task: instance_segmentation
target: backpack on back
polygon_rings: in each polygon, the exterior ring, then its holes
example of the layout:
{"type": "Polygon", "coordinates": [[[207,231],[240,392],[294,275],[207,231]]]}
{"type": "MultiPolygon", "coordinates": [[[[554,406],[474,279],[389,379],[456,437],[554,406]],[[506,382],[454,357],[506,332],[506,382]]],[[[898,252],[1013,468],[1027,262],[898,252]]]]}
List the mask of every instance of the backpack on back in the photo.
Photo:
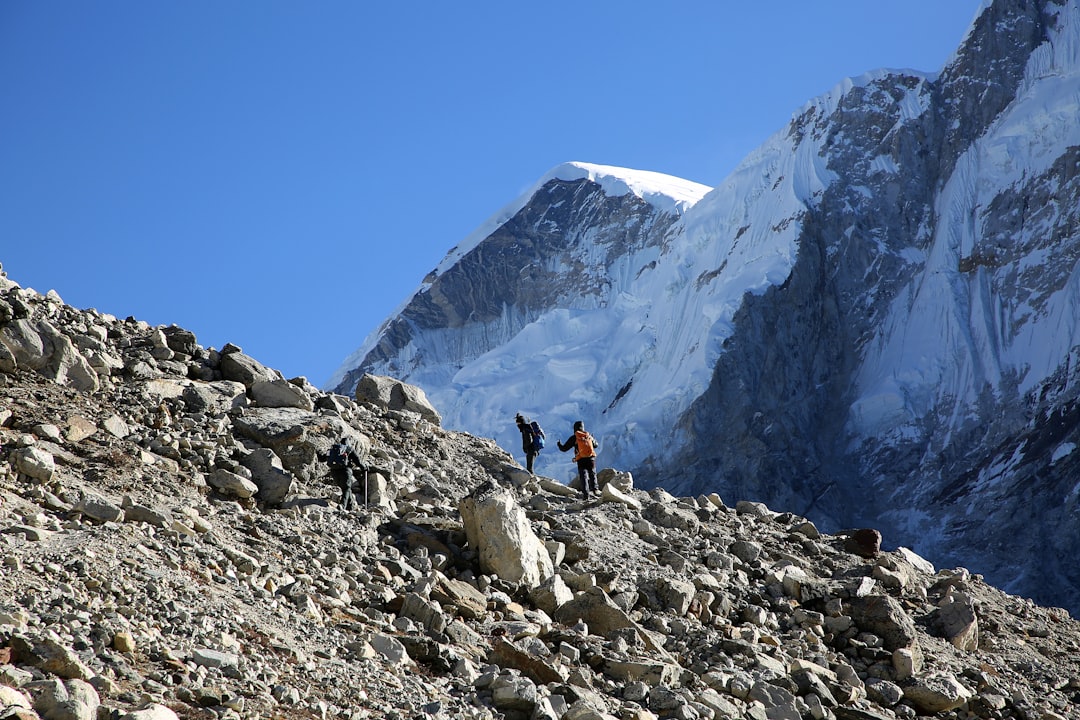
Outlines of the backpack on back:
{"type": "Polygon", "coordinates": [[[330,447],[328,458],[328,464],[333,467],[345,467],[348,463],[348,447],[341,443],[336,443],[330,447]]]}
{"type": "Polygon", "coordinates": [[[594,441],[590,433],[583,430],[575,431],[576,452],[575,455],[575,461],[582,458],[592,457],[596,456],[594,445],[594,441]]]}
{"type": "Polygon", "coordinates": [[[546,442],[545,439],[545,434],[536,421],[532,421],[530,425],[530,430],[532,435],[533,445],[533,449],[537,452],[545,447],[546,442]]]}

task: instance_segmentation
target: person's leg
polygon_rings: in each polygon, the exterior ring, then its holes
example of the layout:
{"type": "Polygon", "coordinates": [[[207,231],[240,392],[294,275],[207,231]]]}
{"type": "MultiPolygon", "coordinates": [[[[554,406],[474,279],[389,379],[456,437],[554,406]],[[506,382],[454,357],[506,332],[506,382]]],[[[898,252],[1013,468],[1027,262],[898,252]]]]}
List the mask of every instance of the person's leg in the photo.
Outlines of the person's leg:
{"type": "Polygon", "coordinates": [[[530,452],[526,454],[526,465],[528,473],[533,473],[533,468],[534,460],[536,456],[536,452],[530,452]]]}
{"type": "Polygon", "coordinates": [[[595,470],[595,458],[587,458],[584,462],[585,468],[584,466],[585,477],[591,492],[598,495],[599,494],[599,490],[597,478],[595,470]]]}
{"type": "Polygon", "coordinates": [[[354,475],[352,470],[347,470],[345,474],[345,482],[343,492],[343,509],[348,510],[353,510],[357,509],[358,505],[353,492],[353,485],[354,475]]]}
{"type": "Polygon", "coordinates": [[[341,489],[342,493],[341,498],[341,507],[347,510],[353,501],[352,496],[350,472],[347,468],[339,467],[335,467],[331,469],[332,477],[341,489]]]}
{"type": "Polygon", "coordinates": [[[582,490],[584,499],[589,499],[589,487],[586,475],[586,462],[583,460],[578,462],[578,476],[582,486],[582,490]]]}

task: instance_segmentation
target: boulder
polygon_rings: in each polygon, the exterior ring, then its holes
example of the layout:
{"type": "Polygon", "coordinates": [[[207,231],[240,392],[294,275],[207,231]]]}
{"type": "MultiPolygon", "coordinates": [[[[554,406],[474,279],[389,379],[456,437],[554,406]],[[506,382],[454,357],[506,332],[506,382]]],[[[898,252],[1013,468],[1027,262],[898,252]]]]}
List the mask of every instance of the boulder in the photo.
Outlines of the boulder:
{"type": "Polygon", "coordinates": [[[11,461],[17,472],[21,473],[44,483],[51,479],[56,467],[53,455],[44,449],[37,446],[22,447],[12,452],[11,461]]]}
{"type": "Polygon", "coordinates": [[[936,572],[934,565],[910,549],[902,546],[895,551],[916,569],[928,575],[934,575],[936,572]]]}
{"type": "Polygon", "coordinates": [[[20,635],[13,635],[8,643],[13,652],[13,660],[20,664],[27,664],[65,679],[89,680],[95,676],[94,672],[84,664],[72,649],[48,637],[39,638],[20,635]]]}
{"type": "Polygon", "coordinates": [[[97,392],[100,388],[100,381],[96,372],[88,361],[81,354],[69,338],[58,333],[54,340],[55,351],[49,362],[46,376],[60,384],[70,386],[81,392],[88,393],[97,392]]]}
{"type": "Polygon", "coordinates": [[[107,417],[103,423],[104,429],[111,435],[116,438],[126,438],[130,433],[130,429],[126,422],[118,415],[114,414],[107,417]]]}
{"type": "Polygon", "coordinates": [[[602,490],[609,485],[613,485],[621,493],[628,494],[633,491],[634,487],[633,477],[630,472],[621,471],[610,468],[604,468],[597,473],[597,482],[602,490]]]}
{"type": "Polygon", "coordinates": [[[72,415],[68,420],[68,425],[65,433],[65,437],[69,442],[76,443],[95,434],[98,429],[95,423],[89,419],[79,415],[72,415]]]}
{"type": "Polygon", "coordinates": [[[625,491],[621,490],[618,486],[613,483],[602,485],[600,496],[603,501],[621,504],[638,511],[642,509],[642,503],[625,491]]]}
{"type": "Polygon", "coordinates": [[[188,330],[179,327],[175,325],[170,326],[161,328],[161,332],[167,347],[176,353],[188,356],[194,355],[199,348],[195,334],[188,330]]]}
{"type": "Polygon", "coordinates": [[[444,605],[449,605],[463,617],[471,619],[482,618],[487,612],[487,600],[483,593],[467,583],[460,580],[448,578],[440,573],[436,577],[436,581],[429,593],[431,599],[444,605]]]}
{"type": "Polygon", "coordinates": [[[285,470],[279,457],[270,448],[258,448],[243,457],[240,463],[252,473],[251,481],[258,487],[257,499],[263,502],[274,505],[279,504],[292,492],[295,480],[294,476],[285,470]]]}
{"type": "Polygon", "coordinates": [[[208,382],[196,381],[186,381],[182,397],[189,410],[205,412],[210,415],[219,415],[236,408],[246,406],[248,402],[245,387],[242,383],[225,380],[208,382]]]}
{"type": "Polygon", "coordinates": [[[251,395],[255,403],[262,407],[290,407],[310,411],[314,410],[314,403],[311,397],[301,388],[285,380],[281,379],[272,381],[262,380],[255,381],[251,386],[251,395]]]}
{"type": "Polygon", "coordinates": [[[249,356],[241,352],[233,352],[222,355],[220,363],[221,374],[224,379],[242,383],[245,387],[250,388],[258,381],[267,381],[271,382],[283,378],[278,372],[268,368],[249,356]]]}
{"type": "Polygon", "coordinates": [[[488,662],[504,667],[514,668],[530,679],[540,684],[556,683],[565,681],[568,674],[564,666],[554,664],[535,654],[519,647],[514,643],[500,637],[495,639],[492,645],[492,651],[488,657],[488,662]]]}
{"type": "Polygon", "coordinates": [[[189,411],[205,413],[209,415],[219,415],[235,408],[247,405],[246,389],[243,384],[231,381],[222,381],[206,382],[184,378],[155,378],[143,382],[140,387],[143,394],[149,399],[156,401],[173,398],[181,398],[189,411]]]}
{"type": "Polygon", "coordinates": [[[633,629],[638,637],[654,652],[663,653],[663,641],[654,641],[653,637],[643,629],[598,586],[594,586],[585,591],[577,593],[571,601],[565,603],[555,610],[552,617],[557,621],[570,626],[579,621],[585,622],[590,632],[607,638],[620,630],[633,629]]]}
{"type": "Polygon", "coordinates": [[[696,594],[696,588],[692,583],[668,577],[657,580],[657,593],[664,607],[680,617],[686,614],[696,594]]]}
{"type": "Polygon", "coordinates": [[[346,437],[361,458],[369,452],[370,439],[355,430],[338,416],[311,412],[296,408],[273,408],[249,407],[232,417],[233,432],[237,436],[251,441],[256,445],[272,449],[281,461],[285,469],[301,479],[326,476],[327,470],[322,461],[333,442],[342,437],[346,437]]]}
{"type": "Polygon", "coordinates": [[[417,413],[426,420],[436,425],[441,424],[441,416],[431,404],[422,389],[390,377],[365,374],[358,382],[355,392],[355,399],[359,402],[380,406],[390,411],[407,410],[417,413]]]}
{"type": "Polygon", "coordinates": [[[41,371],[45,368],[47,361],[53,350],[50,343],[36,330],[33,322],[26,318],[22,318],[8,323],[0,329],[0,342],[8,351],[18,368],[41,371]]]}
{"type": "Polygon", "coordinates": [[[97,522],[121,522],[125,516],[125,511],[114,503],[107,499],[98,495],[90,493],[83,493],[74,505],[74,510],[97,522]]]}
{"type": "Polygon", "coordinates": [[[144,522],[157,527],[170,528],[175,520],[168,510],[157,509],[134,502],[130,496],[125,496],[122,501],[123,519],[128,522],[144,522]]]}
{"type": "Polygon", "coordinates": [[[226,494],[232,494],[242,498],[248,498],[253,496],[259,491],[259,487],[250,480],[223,468],[216,468],[207,478],[207,482],[213,487],[226,494]]]}
{"type": "Polygon", "coordinates": [[[844,549],[861,557],[869,558],[873,558],[880,552],[882,538],[880,532],[874,529],[865,528],[853,531],[846,539],[844,545],[844,549]]]}
{"type": "Polygon", "coordinates": [[[894,650],[912,645],[916,640],[916,629],[913,621],[898,601],[890,596],[884,595],[870,595],[872,596],[851,598],[845,604],[848,614],[861,630],[872,633],[882,638],[887,649],[894,650]]]}
{"type": "Polygon", "coordinates": [[[953,676],[949,674],[936,674],[917,678],[904,687],[904,697],[922,714],[933,715],[957,709],[966,703],[974,695],[953,676]]]}
{"type": "Polygon", "coordinates": [[[679,687],[682,675],[682,669],[678,664],[639,660],[622,660],[610,659],[605,661],[602,667],[605,674],[623,683],[642,682],[649,686],[679,687]]]}
{"type": "Polygon", "coordinates": [[[559,574],[555,574],[530,591],[529,597],[538,607],[549,614],[553,614],[561,606],[573,600],[573,593],[559,574]]]}
{"type": "Polygon", "coordinates": [[[175,712],[166,706],[159,704],[153,703],[141,709],[120,715],[118,720],[180,720],[175,712]]]}
{"type": "Polygon", "coordinates": [[[979,624],[974,604],[970,597],[960,592],[951,592],[931,615],[931,622],[937,633],[959,649],[971,652],[979,648],[979,624]]]}
{"type": "Polygon", "coordinates": [[[28,318],[21,318],[5,324],[0,330],[0,344],[7,350],[4,365],[10,365],[13,358],[14,364],[9,373],[16,368],[31,369],[60,384],[71,386],[82,392],[95,393],[100,387],[98,375],[71,340],[49,323],[43,320],[35,322],[28,318]]]}
{"type": "Polygon", "coordinates": [[[8,709],[15,708],[20,708],[30,710],[32,706],[29,698],[21,691],[5,685],[0,685],[0,708],[8,709]]]}
{"type": "Polygon", "coordinates": [[[522,584],[529,588],[535,588],[554,574],[554,568],[545,546],[532,530],[525,512],[516,502],[510,492],[489,482],[482,485],[458,505],[469,544],[478,551],[481,570],[492,573],[507,581],[522,584]]]}

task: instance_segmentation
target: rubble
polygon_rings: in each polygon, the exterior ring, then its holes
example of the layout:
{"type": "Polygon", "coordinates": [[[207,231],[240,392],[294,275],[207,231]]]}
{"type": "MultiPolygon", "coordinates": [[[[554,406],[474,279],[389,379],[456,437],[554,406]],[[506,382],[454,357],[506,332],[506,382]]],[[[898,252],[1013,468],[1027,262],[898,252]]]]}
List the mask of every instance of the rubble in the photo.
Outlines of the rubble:
{"type": "Polygon", "coordinates": [[[630,719],[875,720],[909,718],[1053,720],[1080,716],[1080,625],[1067,612],[1008,595],[965,568],[936,569],[908,548],[889,551],[873,532],[827,536],[802,517],[754,503],[636,490],[626,469],[601,471],[602,499],[585,504],[550,478],[532,478],[493,442],[443,429],[422,394],[385,377],[363,382],[361,399],[323,393],[301,378],[286,379],[236,348],[203,349],[190,332],[73,308],[0,277],[0,307],[11,309],[0,333],[0,718],[424,718],[541,720],[630,719]],[[343,434],[361,449],[369,466],[367,505],[346,513],[319,457],[343,434]]]}

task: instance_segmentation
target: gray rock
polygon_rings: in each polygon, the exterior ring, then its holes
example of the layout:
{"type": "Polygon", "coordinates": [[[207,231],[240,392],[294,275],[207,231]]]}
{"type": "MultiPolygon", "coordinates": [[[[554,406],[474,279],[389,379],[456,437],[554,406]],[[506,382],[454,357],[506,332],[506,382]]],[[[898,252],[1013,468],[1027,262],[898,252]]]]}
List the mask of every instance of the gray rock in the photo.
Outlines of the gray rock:
{"type": "Polygon", "coordinates": [[[33,446],[18,448],[11,453],[11,460],[16,471],[42,482],[47,482],[51,479],[56,467],[53,455],[40,447],[33,446]]]}
{"type": "Polygon", "coordinates": [[[262,381],[272,382],[281,379],[281,374],[268,368],[254,359],[240,352],[234,352],[222,355],[220,365],[222,377],[226,380],[242,383],[245,387],[250,388],[257,382],[262,381]]]}
{"type": "Polygon", "coordinates": [[[314,403],[311,397],[301,388],[283,379],[270,381],[264,380],[257,380],[253,382],[250,388],[251,395],[257,405],[264,407],[290,407],[310,411],[314,410],[314,403]]]}
{"type": "Polygon", "coordinates": [[[89,518],[98,522],[122,522],[125,516],[124,510],[106,498],[90,493],[83,493],[73,507],[78,512],[89,518]]]}
{"type": "Polygon", "coordinates": [[[192,659],[195,664],[211,668],[217,668],[236,667],[239,663],[240,659],[238,655],[233,653],[204,648],[194,648],[192,659]]]}
{"type": "Polygon", "coordinates": [[[126,713],[120,715],[118,720],[180,720],[175,712],[163,705],[155,703],[151,704],[139,710],[126,713]]]}
{"type": "Polygon", "coordinates": [[[156,509],[134,502],[130,496],[125,496],[121,504],[123,512],[123,519],[128,522],[144,522],[157,527],[167,528],[172,526],[174,519],[171,513],[167,510],[156,509]]]}
{"type": "Polygon", "coordinates": [[[911,646],[917,638],[914,622],[901,605],[894,598],[884,595],[852,598],[845,603],[848,613],[859,628],[879,636],[884,640],[886,648],[890,650],[911,646]]]}
{"type": "Polygon", "coordinates": [[[65,679],[89,680],[96,674],[83,662],[73,650],[50,637],[39,638],[21,635],[12,635],[9,644],[23,662],[65,679]]]}
{"type": "Polygon", "coordinates": [[[953,676],[948,674],[934,674],[927,676],[914,678],[910,684],[904,686],[904,697],[908,700],[923,714],[933,714],[955,710],[963,705],[974,695],[953,676]]]}
{"type": "Polygon", "coordinates": [[[554,614],[559,607],[573,600],[573,593],[560,575],[554,574],[536,587],[530,590],[530,599],[540,608],[549,614],[554,614]]]}
{"type": "Polygon", "coordinates": [[[931,620],[938,634],[960,650],[973,651],[979,647],[979,625],[975,607],[970,597],[958,592],[950,592],[931,615],[931,620]]]}
{"type": "Polygon", "coordinates": [[[0,685],[0,707],[6,710],[10,710],[18,708],[29,711],[33,708],[30,698],[23,692],[15,688],[4,685],[0,685]]]}
{"type": "Polygon", "coordinates": [[[554,568],[544,545],[532,530],[525,513],[510,493],[491,484],[485,484],[461,501],[459,508],[466,535],[471,546],[477,549],[481,568],[508,581],[521,584],[528,588],[535,588],[554,574],[554,568]]]}
{"type": "Polygon", "coordinates": [[[103,422],[103,426],[109,434],[116,438],[126,438],[130,433],[130,429],[126,422],[116,414],[112,414],[103,422]]]}
{"type": "Polygon", "coordinates": [[[270,448],[257,448],[241,458],[242,465],[251,471],[251,479],[258,488],[257,498],[261,501],[271,504],[281,504],[293,490],[295,478],[291,473],[285,471],[280,459],[270,448]]]}
{"type": "Polygon", "coordinates": [[[259,491],[259,487],[252,481],[240,475],[218,467],[207,478],[207,482],[215,488],[225,493],[235,495],[241,498],[249,498],[253,496],[259,491]]]}
{"type": "Polygon", "coordinates": [[[407,664],[410,660],[404,645],[394,637],[380,633],[374,633],[369,641],[373,649],[381,655],[385,660],[393,665],[402,665],[407,664]]]}
{"type": "Polygon", "coordinates": [[[426,420],[436,425],[441,424],[441,416],[431,404],[423,390],[390,377],[365,374],[358,382],[355,391],[355,399],[359,402],[364,402],[380,406],[388,410],[407,410],[418,413],[426,420]]]}

